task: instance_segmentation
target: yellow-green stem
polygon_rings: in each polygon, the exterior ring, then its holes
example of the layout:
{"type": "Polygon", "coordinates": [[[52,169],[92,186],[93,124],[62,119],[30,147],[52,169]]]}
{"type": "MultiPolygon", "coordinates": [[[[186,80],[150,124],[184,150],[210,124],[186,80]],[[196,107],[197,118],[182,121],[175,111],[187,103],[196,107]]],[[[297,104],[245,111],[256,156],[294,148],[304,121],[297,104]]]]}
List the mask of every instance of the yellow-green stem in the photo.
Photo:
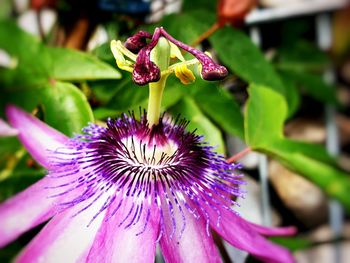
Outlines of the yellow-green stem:
{"type": "Polygon", "coordinates": [[[149,84],[149,97],[147,119],[150,127],[159,123],[161,104],[163,93],[165,87],[166,79],[168,77],[162,77],[158,82],[149,84]]]}
{"type": "MultiPolygon", "coordinates": [[[[149,97],[147,114],[147,118],[149,126],[150,127],[159,123],[161,104],[164,89],[166,83],[167,75],[166,75],[161,77],[161,78],[158,82],[154,82],[149,84],[149,97]]],[[[170,46],[169,42],[165,38],[161,37],[158,42],[156,46],[152,51],[151,55],[151,59],[160,69],[162,71],[166,70],[169,66],[170,54],[170,46]]]]}

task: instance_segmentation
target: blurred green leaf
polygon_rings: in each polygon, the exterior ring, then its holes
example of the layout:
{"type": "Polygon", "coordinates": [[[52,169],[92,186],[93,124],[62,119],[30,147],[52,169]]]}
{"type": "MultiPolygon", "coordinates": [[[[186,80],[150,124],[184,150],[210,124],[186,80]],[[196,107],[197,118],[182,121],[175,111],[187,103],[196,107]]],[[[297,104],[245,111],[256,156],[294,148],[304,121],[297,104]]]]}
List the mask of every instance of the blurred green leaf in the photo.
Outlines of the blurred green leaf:
{"type": "Polygon", "coordinates": [[[339,201],[345,208],[350,213],[350,201],[349,197],[350,187],[350,175],[336,167],[327,163],[322,160],[312,158],[310,152],[305,153],[303,149],[293,146],[294,150],[290,152],[290,148],[278,147],[281,143],[277,141],[274,144],[272,141],[268,148],[268,152],[288,168],[295,172],[304,176],[317,185],[326,193],[331,197],[339,201]]]}
{"type": "Polygon", "coordinates": [[[15,89],[13,88],[7,89],[1,92],[2,93],[0,97],[0,106],[1,116],[4,116],[5,106],[9,103],[11,103],[17,105],[22,108],[26,111],[30,112],[41,103],[42,103],[42,99],[41,95],[48,86],[47,82],[46,84],[41,85],[40,88],[20,89],[15,89]]]}
{"type": "Polygon", "coordinates": [[[324,71],[327,67],[329,65],[330,61],[326,54],[320,50],[312,43],[303,40],[295,41],[295,40],[283,46],[278,50],[277,57],[276,65],[278,69],[289,70],[296,72],[320,72],[324,71]]]}
{"type": "Polygon", "coordinates": [[[193,9],[185,13],[177,14],[173,14],[166,16],[162,19],[161,24],[172,36],[186,44],[190,45],[204,32],[211,27],[211,26],[216,20],[215,13],[206,11],[207,10],[201,10],[193,9]]]}
{"type": "Polygon", "coordinates": [[[292,43],[299,41],[301,39],[305,39],[309,38],[309,33],[313,31],[314,29],[314,24],[309,22],[310,21],[309,17],[300,17],[297,19],[290,19],[284,20],[281,24],[281,31],[283,35],[280,40],[281,40],[281,44],[284,46],[288,46],[292,43]]]}
{"type": "Polygon", "coordinates": [[[164,89],[162,101],[162,111],[166,111],[169,108],[177,103],[185,94],[189,95],[190,93],[191,85],[185,85],[181,84],[179,79],[178,79],[173,75],[172,75],[168,77],[165,89],[164,89]]]}
{"type": "Polygon", "coordinates": [[[261,52],[244,33],[230,27],[223,27],[208,39],[217,53],[221,61],[234,73],[250,84],[254,83],[255,84],[265,86],[273,89],[282,94],[284,94],[284,89],[283,84],[273,67],[265,58],[261,52]]]}
{"type": "Polygon", "coordinates": [[[314,159],[328,164],[333,166],[337,166],[337,164],[336,159],[329,154],[324,146],[322,145],[311,143],[300,141],[293,140],[286,138],[282,140],[273,141],[273,144],[269,145],[266,149],[275,148],[279,149],[283,151],[292,153],[293,152],[298,153],[302,153],[307,156],[314,159]]]}
{"type": "Polygon", "coordinates": [[[292,251],[303,250],[311,247],[313,244],[311,241],[304,238],[296,237],[271,237],[270,239],[275,243],[279,244],[287,248],[292,251]]]}
{"type": "Polygon", "coordinates": [[[80,132],[83,127],[87,125],[87,123],[93,121],[93,117],[91,108],[84,94],[75,86],[73,84],[61,82],[53,82],[55,83],[43,85],[41,88],[25,90],[19,90],[19,91],[11,89],[3,93],[4,97],[0,97],[0,102],[1,110],[4,110],[5,105],[8,103],[13,103],[21,107],[30,112],[35,108],[39,106],[43,108],[45,120],[48,124],[59,130],[69,136],[73,135],[76,132],[80,132]]]}
{"type": "Polygon", "coordinates": [[[44,45],[35,37],[19,29],[14,22],[5,20],[7,21],[0,21],[0,48],[7,52],[11,57],[14,62],[15,68],[4,68],[0,67],[0,89],[6,87],[25,88],[46,83],[49,77],[50,58],[44,45]]]}
{"type": "Polygon", "coordinates": [[[283,75],[294,81],[299,86],[314,98],[321,102],[335,105],[338,104],[338,100],[336,96],[336,88],[326,83],[321,75],[312,74],[305,72],[283,71],[283,75]]]}
{"type": "Polygon", "coordinates": [[[203,111],[208,116],[221,128],[228,133],[232,135],[240,137],[242,140],[244,137],[244,130],[243,117],[240,109],[238,105],[233,98],[229,92],[209,82],[199,82],[199,85],[195,86],[196,92],[193,97],[197,104],[203,111]]]}
{"type": "Polygon", "coordinates": [[[298,110],[300,103],[301,97],[298,89],[294,79],[284,74],[280,74],[281,79],[283,83],[285,90],[285,98],[287,102],[288,106],[288,117],[289,117],[293,116],[296,111],[298,110]]]}
{"type": "Polygon", "coordinates": [[[111,109],[103,107],[99,107],[95,109],[94,108],[93,113],[94,117],[98,120],[103,120],[109,118],[109,117],[114,118],[119,117],[119,116],[122,112],[123,111],[112,109],[111,109]]]}
{"type": "Polygon", "coordinates": [[[118,90],[118,86],[124,81],[126,81],[126,79],[121,79],[123,80],[102,80],[92,81],[88,82],[88,85],[92,92],[92,96],[95,101],[100,105],[100,104],[104,105],[108,103],[113,97],[117,91],[118,90]]]}
{"type": "Polygon", "coordinates": [[[283,138],[283,124],[287,110],[283,96],[273,90],[257,85],[251,85],[248,91],[250,95],[246,107],[245,129],[246,141],[251,147],[267,153],[283,163],[288,168],[304,176],[316,184],[321,188],[330,196],[339,200],[350,212],[350,200],[347,195],[350,190],[350,176],[338,168],[335,161],[326,151],[324,147],[307,143],[294,141],[283,138]]]}
{"type": "Polygon", "coordinates": [[[54,79],[64,81],[79,81],[86,80],[109,79],[117,79],[121,77],[121,74],[117,71],[116,67],[113,67],[98,59],[94,56],[90,54],[77,51],[69,49],[61,48],[47,48],[49,54],[52,61],[52,70],[51,77],[54,79]]]}
{"type": "Polygon", "coordinates": [[[129,78],[121,81],[117,87],[116,86],[116,91],[114,95],[111,99],[106,106],[107,108],[117,110],[121,112],[126,112],[129,110],[138,110],[139,107],[143,108],[147,108],[148,96],[148,86],[138,86],[129,78]]]}
{"type": "Polygon", "coordinates": [[[41,169],[37,170],[32,170],[32,172],[30,173],[25,173],[20,171],[20,169],[17,169],[17,175],[13,174],[6,179],[6,180],[1,182],[0,185],[0,203],[17,193],[23,190],[37,181],[43,177],[45,173],[45,171],[41,169]]]}
{"type": "Polygon", "coordinates": [[[1,144],[0,151],[0,202],[19,192],[27,187],[34,182],[42,177],[45,173],[45,169],[35,164],[32,159],[20,143],[16,137],[9,137],[5,138],[1,138],[0,141],[1,144]]]}
{"type": "Polygon", "coordinates": [[[217,1],[209,0],[193,0],[189,1],[183,1],[183,5],[182,8],[185,13],[192,11],[194,9],[198,10],[203,9],[205,9],[212,12],[210,13],[214,14],[212,15],[216,14],[216,9],[217,1]]]}
{"type": "Polygon", "coordinates": [[[204,141],[209,143],[213,146],[218,146],[215,150],[219,153],[224,153],[225,151],[224,143],[222,135],[220,131],[202,112],[194,100],[188,97],[181,100],[174,106],[169,111],[175,116],[179,115],[184,118],[190,121],[190,122],[187,128],[188,132],[197,129],[196,134],[204,135],[204,141]]]}
{"type": "Polygon", "coordinates": [[[287,113],[287,106],[284,97],[279,93],[267,87],[253,84],[248,88],[249,98],[246,105],[245,116],[245,138],[248,145],[255,149],[259,149],[265,145],[269,145],[272,141],[283,137],[283,126],[287,113]]]}
{"type": "Polygon", "coordinates": [[[21,145],[17,137],[3,137],[5,138],[0,138],[0,146],[1,144],[0,151],[0,182],[7,179],[7,178],[11,176],[14,170],[18,164],[20,160],[24,156],[25,152],[24,148],[21,145]]]}
{"type": "Polygon", "coordinates": [[[17,137],[0,137],[0,146],[1,144],[0,151],[0,158],[4,157],[3,156],[13,152],[19,149],[21,145],[17,137]]]}
{"type": "Polygon", "coordinates": [[[122,77],[115,67],[111,66],[101,61],[94,56],[89,54],[67,49],[46,47],[35,37],[21,30],[14,22],[8,21],[0,21],[0,49],[3,49],[11,57],[13,65],[8,68],[0,67],[0,79],[1,89],[10,89],[14,91],[34,89],[38,89],[46,86],[50,81],[57,80],[81,81],[93,79],[114,79],[122,77]]]}
{"type": "Polygon", "coordinates": [[[116,64],[116,61],[111,51],[110,47],[110,43],[105,43],[95,48],[92,52],[97,58],[113,66],[117,65],[116,64]]]}
{"type": "Polygon", "coordinates": [[[69,83],[60,82],[56,82],[46,89],[43,95],[43,105],[46,122],[53,127],[70,136],[71,136],[75,133],[80,133],[82,128],[94,120],[91,108],[84,94],[75,86],[69,83]]]}
{"type": "Polygon", "coordinates": [[[0,19],[6,19],[10,17],[11,17],[12,9],[12,1],[10,0],[1,0],[0,17],[0,19]]]}

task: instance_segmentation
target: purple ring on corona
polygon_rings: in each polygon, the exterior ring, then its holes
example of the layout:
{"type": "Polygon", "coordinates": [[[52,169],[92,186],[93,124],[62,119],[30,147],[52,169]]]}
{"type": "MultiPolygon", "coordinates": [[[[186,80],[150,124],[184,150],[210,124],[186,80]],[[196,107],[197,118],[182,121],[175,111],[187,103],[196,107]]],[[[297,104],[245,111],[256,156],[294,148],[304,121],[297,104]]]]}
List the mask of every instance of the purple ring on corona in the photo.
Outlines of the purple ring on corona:
{"type": "Polygon", "coordinates": [[[231,210],[231,205],[237,203],[229,197],[242,197],[243,191],[238,186],[245,183],[240,176],[233,173],[240,165],[227,164],[223,157],[215,153],[212,147],[203,142],[203,138],[192,132],[186,131],[187,121],[178,119],[175,120],[162,116],[158,125],[149,129],[145,113],[138,122],[133,114],[129,116],[124,114],[121,118],[107,121],[107,127],[103,127],[92,124],[83,130],[84,134],[69,140],[65,147],[57,149],[51,156],[50,177],[54,179],[63,177],[70,178],[66,184],[48,186],[57,190],[53,197],[74,192],[70,200],[58,204],[63,210],[81,203],[85,203],[77,214],[86,210],[95,202],[102,197],[106,200],[95,215],[91,219],[90,224],[103,211],[113,206],[112,216],[116,215],[120,207],[128,200],[126,217],[120,219],[119,226],[125,228],[138,227],[140,231],[136,235],[142,234],[146,229],[151,213],[159,214],[159,241],[164,231],[164,221],[170,219],[172,228],[171,236],[180,228],[180,238],[186,226],[186,218],[185,213],[198,218],[204,218],[207,226],[207,235],[210,236],[210,224],[209,209],[217,214],[216,225],[220,225],[220,209],[231,210]],[[181,226],[176,223],[174,212],[176,208],[181,215],[182,219],[181,226]],[[146,219],[142,223],[141,217],[146,219]]]}

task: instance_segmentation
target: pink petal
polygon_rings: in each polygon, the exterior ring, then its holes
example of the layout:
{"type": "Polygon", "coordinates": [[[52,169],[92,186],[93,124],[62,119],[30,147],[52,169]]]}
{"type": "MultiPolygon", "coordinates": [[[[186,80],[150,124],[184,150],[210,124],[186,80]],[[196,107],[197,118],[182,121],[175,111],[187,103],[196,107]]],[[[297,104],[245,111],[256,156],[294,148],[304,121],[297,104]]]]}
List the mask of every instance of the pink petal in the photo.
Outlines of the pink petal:
{"type": "Polygon", "coordinates": [[[296,227],[292,226],[288,227],[267,227],[259,225],[246,221],[246,223],[250,225],[250,227],[260,234],[266,236],[289,236],[294,235],[298,232],[297,231],[296,227]]]}
{"type": "Polygon", "coordinates": [[[261,236],[251,224],[232,212],[225,209],[220,209],[221,217],[219,226],[217,226],[217,222],[218,214],[212,210],[207,209],[212,219],[211,223],[211,227],[227,241],[233,246],[250,253],[264,262],[275,263],[291,263],[295,262],[290,252],[286,249],[280,246],[274,244],[261,236]]]}
{"type": "Polygon", "coordinates": [[[16,129],[17,129],[19,133],[18,137],[36,161],[46,168],[50,167],[49,166],[49,161],[47,156],[48,150],[53,151],[60,147],[66,142],[68,138],[64,135],[56,130],[50,127],[43,122],[29,114],[23,111],[19,108],[13,105],[8,105],[6,108],[6,114],[10,124],[16,129]]]}
{"type": "Polygon", "coordinates": [[[8,136],[16,136],[18,133],[19,132],[15,129],[9,126],[6,122],[1,119],[0,120],[0,137],[5,136],[3,137],[8,136]]]}
{"type": "Polygon", "coordinates": [[[56,204],[62,202],[67,199],[69,199],[76,194],[72,191],[63,195],[55,197],[49,197],[61,192],[61,190],[47,188],[57,185],[63,184],[73,179],[70,177],[56,178],[44,177],[44,178],[4,202],[5,203],[0,204],[0,248],[6,245],[17,238],[22,234],[32,228],[50,219],[57,211],[56,204]]]}
{"type": "Polygon", "coordinates": [[[104,211],[88,226],[91,220],[98,212],[103,205],[108,196],[106,195],[94,202],[92,206],[78,214],[76,213],[89,203],[81,203],[55,216],[16,258],[15,262],[20,263],[53,262],[86,262],[86,257],[94,241],[97,232],[103,222],[104,215],[104,211]]]}
{"type": "MultiPolygon", "coordinates": [[[[158,209],[154,206],[148,207],[144,205],[142,214],[140,220],[137,224],[125,229],[125,225],[119,226],[120,222],[128,215],[133,201],[127,202],[128,198],[124,196],[124,201],[116,213],[112,216],[113,212],[119,203],[120,200],[114,201],[115,205],[110,207],[108,210],[107,216],[103,225],[100,229],[97,235],[86,261],[91,263],[100,262],[107,262],[111,263],[115,262],[138,263],[153,263],[155,258],[156,244],[156,240],[158,235],[159,221],[159,214],[158,209]],[[150,212],[146,229],[141,235],[140,233],[144,227],[147,217],[148,208],[150,212]]],[[[126,222],[130,222],[132,216],[126,222]]]]}
{"type": "Polygon", "coordinates": [[[205,221],[201,218],[197,219],[184,208],[183,209],[186,222],[185,228],[180,239],[181,230],[183,225],[183,218],[177,207],[174,207],[174,211],[175,219],[177,224],[175,233],[170,237],[173,231],[173,223],[171,222],[170,213],[165,213],[164,217],[165,227],[160,243],[161,250],[166,262],[193,262],[210,263],[221,262],[221,258],[216,247],[212,237],[207,234],[205,221]]]}
{"type": "Polygon", "coordinates": [[[47,198],[48,192],[43,189],[47,183],[48,179],[44,178],[39,181],[20,193],[16,195],[0,205],[0,248],[6,245],[28,230],[49,219],[54,214],[53,203],[52,199],[47,198]]]}

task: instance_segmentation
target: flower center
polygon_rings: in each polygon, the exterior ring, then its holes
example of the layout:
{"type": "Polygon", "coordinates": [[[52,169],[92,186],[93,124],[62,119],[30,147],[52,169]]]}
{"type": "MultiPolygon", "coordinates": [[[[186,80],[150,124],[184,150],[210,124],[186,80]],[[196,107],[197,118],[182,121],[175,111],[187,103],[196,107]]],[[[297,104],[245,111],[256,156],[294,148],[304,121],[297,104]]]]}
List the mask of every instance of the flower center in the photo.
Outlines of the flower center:
{"type": "MultiPolygon", "coordinates": [[[[119,223],[127,228],[138,224],[140,218],[148,218],[152,208],[160,215],[160,237],[164,230],[164,225],[171,225],[174,233],[179,227],[175,221],[175,214],[177,210],[181,215],[182,221],[181,234],[186,224],[185,213],[200,219],[204,217],[209,226],[208,208],[218,212],[217,206],[229,208],[235,202],[230,199],[230,195],[241,196],[242,192],[238,186],[242,183],[240,176],[236,176],[233,172],[236,166],[226,163],[222,156],[217,155],[211,147],[202,142],[202,137],[185,130],[187,121],[174,121],[161,117],[158,125],[149,127],[146,115],[141,116],[141,121],[125,115],[116,120],[108,120],[106,128],[92,124],[84,129],[85,133],[73,139],[62,149],[57,149],[53,154],[50,170],[50,176],[58,179],[57,185],[50,187],[57,190],[56,196],[70,194],[67,202],[58,205],[63,209],[82,204],[82,208],[78,213],[83,212],[99,199],[105,200],[103,206],[91,220],[91,222],[104,211],[108,210],[109,218],[118,214],[118,208],[125,204],[129,212],[119,223]],[[171,223],[165,223],[170,217],[171,223]]],[[[146,227],[149,219],[145,219],[142,229],[146,227]]]]}
{"type": "Polygon", "coordinates": [[[132,157],[128,161],[132,165],[141,165],[146,167],[155,168],[161,168],[166,164],[173,163],[177,150],[178,149],[177,144],[172,141],[168,141],[168,142],[162,145],[157,144],[156,140],[152,145],[148,142],[144,142],[141,140],[131,136],[122,140],[122,142],[125,146],[127,150],[127,156],[132,157]]]}

